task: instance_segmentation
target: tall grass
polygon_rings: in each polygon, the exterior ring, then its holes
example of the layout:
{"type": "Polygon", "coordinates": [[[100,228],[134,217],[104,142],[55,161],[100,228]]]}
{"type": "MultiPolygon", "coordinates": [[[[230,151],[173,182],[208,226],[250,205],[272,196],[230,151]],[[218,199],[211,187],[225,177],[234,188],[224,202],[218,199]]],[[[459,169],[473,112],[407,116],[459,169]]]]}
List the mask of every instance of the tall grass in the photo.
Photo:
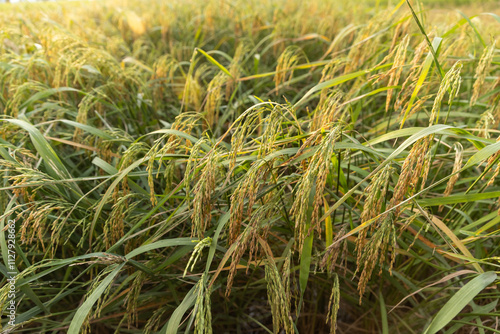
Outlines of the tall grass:
{"type": "Polygon", "coordinates": [[[0,17],[0,139],[2,282],[0,304],[5,312],[9,302],[6,229],[8,219],[16,221],[16,326],[12,327],[2,318],[2,331],[20,333],[205,333],[218,332],[323,333],[500,333],[498,306],[500,213],[500,100],[498,40],[500,18],[491,4],[469,6],[462,12],[450,8],[428,9],[433,3],[409,1],[394,2],[298,0],[170,1],[107,0],[109,1],[4,5],[0,17]]]}

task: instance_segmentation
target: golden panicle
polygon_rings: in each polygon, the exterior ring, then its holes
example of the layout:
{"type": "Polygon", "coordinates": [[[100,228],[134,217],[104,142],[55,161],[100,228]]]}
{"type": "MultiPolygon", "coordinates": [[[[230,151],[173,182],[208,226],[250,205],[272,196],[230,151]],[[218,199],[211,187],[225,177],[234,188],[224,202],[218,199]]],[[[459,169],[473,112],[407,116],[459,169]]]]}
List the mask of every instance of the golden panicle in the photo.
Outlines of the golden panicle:
{"type": "MultiPolygon", "coordinates": [[[[407,34],[401,42],[398,47],[396,52],[396,56],[394,58],[394,63],[392,66],[393,70],[390,75],[388,86],[394,86],[398,84],[400,76],[403,71],[403,66],[405,65],[406,57],[406,51],[410,42],[410,38],[407,34]]],[[[388,111],[394,89],[389,89],[387,92],[387,99],[385,107],[385,110],[388,111]]]]}
{"type": "MultiPolygon", "coordinates": [[[[459,175],[458,171],[460,170],[462,166],[463,152],[463,146],[458,142],[457,141],[454,145],[455,153],[455,158],[453,167],[452,172],[453,175],[451,177],[448,181],[446,188],[443,194],[443,198],[448,196],[452,193],[455,183],[459,180],[459,175]]],[[[444,207],[442,204],[439,208],[439,212],[441,212],[444,207]]]]}
{"type": "Polygon", "coordinates": [[[293,75],[293,67],[298,64],[299,57],[299,53],[300,49],[295,46],[288,46],[283,52],[278,59],[277,63],[276,72],[274,79],[276,88],[276,94],[279,95],[279,86],[283,83],[291,79],[293,75]]]}
{"type": "Polygon", "coordinates": [[[229,78],[226,87],[225,96],[227,101],[229,99],[235,88],[241,75],[242,70],[241,66],[241,62],[245,54],[249,49],[249,44],[245,42],[241,42],[236,49],[234,56],[229,66],[229,71],[231,75],[231,78],[229,78]]]}
{"type": "Polygon", "coordinates": [[[445,38],[441,47],[440,55],[440,59],[444,59],[441,64],[444,66],[450,63],[450,65],[454,62],[453,55],[463,54],[467,54],[469,48],[474,42],[471,37],[467,30],[471,27],[467,25],[463,25],[460,29],[460,33],[459,37],[452,39],[448,41],[445,38]]]}
{"type": "Polygon", "coordinates": [[[334,91],[329,94],[321,97],[321,99],[317,107],[314,112],[313,118],[311,122],[311,132],[327,128],[341,117],[342,110],[341,106],[342,92],[334,91]]]}
{"type": "Polygon", "coordinates": [[[338,71],[342,63],[340,60],[336,59],[332,59],[323,69],[321,73],[322,75],[320,81],[320,82],[324,82],[333,79],[338,71]]]}
{"type": "Polygon", "coordinates": [[[400,23],[396,26],[395,30],[391,44],[390,51],[394,50],[395,47],[398,39],[401,36],[407,36],[407,33],[410,26],[410,20],[407,20],[400,23]]]}
{"type": "Polygon", "coordinates": [[[133,326],[138,327],[138,300],[143,286],[147,278],[143,271],[136,271],[137,274],[133,280],[130,287],[129,293],[127,293],[123,303],[126,305],[127,314],[126,312],[127,323],[129,330],[133,326]]]}
{"type": "Polygon", "coordinates": [[[47,229],[47,225],[46,225],[49,214],[53,211],[57,211],[58,207],[50,203],[45,203],[37,206],[31,209],[28,215],[24,219],[20,229],[20,240],[24,243],[32,244],[36,240],[38,245],[40,245],[43,252],[46,252],[44,240],[44,233],[47,229]]]}
{"type": "Polygon", "coordinates": [[[441,103],[444,96],[447,91],[450,91],[448,104],[451,105],[452,100],[458,93],[460,88],[461,82],[460,72],[462,68],[462,64],[461,61],[457,61],[452,67],[445,75],[441,83],[437,94],[435,98],[429,121],[429,125],[432,125],[436,122],[438,122],[440,107],[441,109],[441,103]]]}
{"type": "MultiPolygon", "coordinates": [[[[433,140],[433,136],[431,135],[418,140],[413,146],[409,154],[403,163],[398,181],[394,189],[394,193],[391,202],[390,207],[396,206],[402,201],[406,194],[408,192],[412,193],[415,189],[425,167],[425,162],[431,141],[433,140]]],[[[401,208],[399,206],[396,210],[397,214],[400,212],[401,208]]]]}
{"type": "MultiPolygon", "coordinates": [[[[497,152],[488,158],[485,169],[493,169],[493,173],[488,182],[486,186],[487,187],[491,186],[493,184],[500,173],[500,160],[499,162],[500,156],[500,151],[497,151],[497,152]],[[495,168],[494,165],[496,162],[497,166],[495,168]]],[[[500,136],[499,136],[496,141],[500,143],[500,136]]]]}
{"type": "Polygon", "coordinates": [[[336,234],[334,239],[332,241],[332,245],[328,246],[322,259],[321,258],[320,267],[323,270],[327,269],[330,273],[335,271],[335,266],[339,257],[342,251],[342,257],[341,262],[347,260],[346,257],[348,249],[347,248],[347,240],[343,239],[347,232],[347,227],[345,224],[336,234]],[[343,249],[341,248],[343,243],[343,249]]]}
{"type": "Polygon", "coordinates": [[[338,311],[340,307],[340,289],[338,275],[334,273],[334,280],[329,302],[327,318],[326,322],[330,324],[330,333],[335,334],[337,325],[337,317],[338,311]]]}
{"type": "Polygon", "coordinates": [[[387,185],[390,177],[393,172],[393,168],[388,164],[376,174],[374,176],[369,186],[365,189],[366,199],[363,206],[363,210],[361,214],[361,223],[365,223],[379,214],[384,200],[387,189],[387,185]]]}
{"type": "Polygon", "coordinates": [[[254,229],[245,229],[245,231],[237,236],[236,240],[234,241],[228,251],[231,256],[232,260],[229,270],[228,278],[227,279],[225,295],[228,296],[230,295],[235,277],[237,272],[238,266],[241,259],[245,253],[249,245],[251,239],[253,239],[254,229]]]}
{"type": "Polygon", "coordinates": [[[255,131],[260,122],[261,114],[266,108],[261,108],[255,112],[252,112],[246,115],[247,116],[240,121],[239,120],[239,124],[234,124],[235,128],[231,138],[231,151],[229,157],[230,162],[229,167],[228,178],[230,177],[235,167],[237,155],[242,152],[244,146],[248,137],[255,131]]]}
{"type": "MultiPolygon", "coordinates": [[[[95,96],[92,94],[87,94],[81,101],[78,106],[78,111],[76,119],[76,122],[83,124],[87,124],[87,120],[89,111],[90,111],[95,103],[95,96]]],[[[80,138],[83,132],[84,131],[80,129],[76,127],[73,136],[73,140],[77,142],[80,142],[80,138]]]]}
{"type": "MultiPolygon", "coordinates": [[[[196,173],[197,175],[197,170],[200,166],[200,163],[208,152],[204,152],[202,148],[209,142],[202,138],[195,143],[191,148],[189,157],[186,166],[184,174],[184,185],[186,189],[186,194],[191,193],[191,183],[195,178],[196,173]]],[[[187,201],[188,205],[191,205],[191,200],[188,196],[187,201]]]]}
{"type": "Polygon", "coordinates": [[[356,274],[359,270],[362,270],[358,285],[358,290],[360,298],[359,303],[361,304],[363,294],[375,268],[378,264],[379,268],[379,275],[381,274],[384,260],[384,256],[390,252],[391,256],[389,263],[389,271],[390,273],[395,259],[396,235],[393,219],[394,219],[393,215],[390,212],[389,214],[385,214],[378,218],[378,222],[376,223],[378,227],[363,248],[362,253],[357,262],[356,274]]]}
{"type": "Polygon", "coordinates": [[[207,93],[205,109],[205,118],[208,126],[212,127],[217,123],[219,114],[219,110],[223,97],[223,87],[228,81],[228,77],[226,73],[220,72],[213,78],[209,84],[207,89],[207,93]]]}
{"type": "Polygon", "coordinates": [[[292,206],[291,213],[295,220],[295,230],[297,243],[300,252],[305,238],[314,229],[320,232],[320,227],[318,223],[319,213],[319,209],[323,201],[323,194],[327,177],[329,173],[331,165],[331,158],[334,153],[334,147],[336,142],[340,137],[340,127],[337,126],[324,135],[320,143],[316,152],[310,160],[306,170],[302,175],[296,187],[295,199],[292,206]],[[312,211],[308,217],[309,204],[312,195],[312,211]],[[308,231],[306,225],[310,222],[310,227],[308,231]]]}
{"type": "Polygon", "coordinates": [[[399,110],[410,97],[413,91],[421,71],[422,71],[422,67],[420,63],[423,56],[428,47],[426,41],[424,40],[415,48],[414,55],[410,64],[410,69],[402,86],[397,96],[394,109],[399,110]]]}
{"type": "MultiPolygon", "coordinates": [[[[147,155],[150,149],[148,144],[144,142],[133,142],[123,154],[119,163],[119,172],[123,171],[140,158],[141,158],[147,155]]],[[[123,193],[119,195],[119,187],[115,187],[113,198],[116,204],[118,197],[127,195],[129,191],[129,185],[127,175],[122,179],[121,186],[121,190],[123,193]]],[[[130,137],[125,139],[130,140],[130,137]]]]}
{"type": "Polygon", "coordinates": [[[265,127],[260,141],[260,145],[258,151],[258,157],[263,158],[272,152],[276,141],[278,136],[282,134],[282,123],[284,118],[283,114],[282,105],[275,105],[272,109],[270,114],[263,120],[261,125],[265,127]]]}
{"type": "Polygon", "coordinates": [[[211,220],[211,212],[213,208],[212,195],[215,190],[217,177],[220,173],[219,160],[217,151],[214,148],[200,163],[202,166],[200,171],[200,175],[197,182],[192,191],[195,194],[192,203],[193,212],[191,217],[193,221],[192,230],[192,236],[196,236],[199,238],[203,238],[204,233],[211,220]]]}
{"type": "Polygon", "coordinates": [[[500,172],[500,163],[497,163],[497,165],[494,170],[492,175],[486,186],[488,187],[492,185],[494,185],[493,184],[498,176],[500,172]]]}
{"type": "Polygon", "coordinates": [[[208,283],[208,278],[204,272],[197,284],[196,289],[195,312],[196,312],[195,319],[195,334],[212,334],[212,323],[211,300],[211,296],[212,290],[208,283]]]}
{"type": "Polygon", "coordinates": [[[244,177],[244,179],[238,184],[231,197],[230,215],[231,213],[229,228],[230,231],[229,236],[229,243],[232,244],[238,238],[244,215],[248,217],[252,214],[254,204],[257,197],[257,193],[260,187],[260,183],[264,180],[267,174],[267,170],[266,165],[263,166],[260,161],[256,161],[250,168],[244,177]],[[247,210],[243,210],[246,204],[247,210]]]}
{"type": "MultiPolygon", "coordinates": [[[[389,79],[388,86],[393,86],[398,84],[400,79],[403,68],[405,64],[406,58],[406,54],[410,38],[409,39],[409,35],[406,35],[401,42],[397,48],[397,49],[389,79]]],[[[393,88],[387,91],[386,108],[388,112],[393,92],[393,88]]]]}
{"type": "Polygon", "coordinates": [[[202,99],[204,93],[204,89],[201,83],[201,79],[208,68],[205,64],[197,68],[192,74],[191,71],[187,74],[183,93],[182,98],[183,106],[190,108],[195,111],[201,111],[202,99]]]}
{"type": "Polygon", "coordinates": [[[482,113],[479,120],[477,121],[476,126],[478,133],[479,136],[486,138],[490,138],[490,130],[496,126],[497,121],[494,114],[493,113],[493,108],[491,108],[482,113]]]}
{"type": "Polygon", "coordinates": [[[158,82],[152,86],[153,101],[159,108],[163,101],[167,91],[167,83],[172,87],[171,89],[177,96],[179,92],[175,92],[175,73],[179,66],[178,62],[171,54],[167,54],[158,58],[155,62],[153,66],[152,82],[158,82]]]}
{"type": "Polygon", "coordinates": [[[123,237],[124,233],[125,225],[125,217],[136,208],[140,201],[131,201],[138,196],[135,193],[123,194],[119,192],[116,200],[108,219],[105,222],[103,228],[103,239],[107,249],[110,247],[123,237]],[[130,204],[128,203],[133,202],[130,204]]]}
{"type": "Polygon", "coordinates": [[[491,45],[485,48],[479,62],[478,66],[476,67],[475,76],[474,75],[475,81],[473,87],[473,93],[470,101],[470,105],[473,106],[476,102],[481,92],[486,77],[489,72],[489,68],[493,59],[493,54],[495,50],[496,40],[491,45]]]}
{"type": "MultiPolygon", "coordinates": [[[[427,150],[422,162],[423,166],[420,178],[421,182],[420,183],[420,187],[419,191],[421,191],[426,188],[425,187],[430,170],[432,161],[431,150],[427,150]]],[[[419,180],[415,180],[415,184],[419,180]]]]}
{"type": "MultiPolygon", "coordinates": [[[[384,204],[389,180],[390,182],[390,177],[393,172],[393,168],[388,164],[376,174],[374,176],[370,184],[365,190],[366,197],[361,215],[361,224],[366,223],[373,219],[381,213],[382,205],[384,204]]],[[[366,238],[368,231],[367,227],[359,232],[356,242],[355,252],[358,254],[358,261],[366,242],[366,238]]],[[[377,228],[376,224],[372,224],[370,230],[373,230],[377,228]]]]}
{"type": "Polygon", "coordinates": [[[166,54],[158,58],[155,62],[153,66],[154,70],[153,78],[157,79],[160,78],[166,78],[169,82],[173,82],[172,80],[175,72],[179,65],[177,60],[170,54],[166,54]]]}
{"type": "Polygon", "coordinates": [[[9,87],[9,91],[12,93],[12,97],[10,99],[7,103],[4,113],[17,119],[20,107],[33,93],[41,91],[48,89],[45,85],[39,82],[33,81],[28,81],[23,83],[9,87]]]}
{"type": "MultiPolygon", "coordinates": [[[[394,86],[398,84],[405,64],[407,51],[410,39],[409,35],[406,35],[396,48],[392,49],[389,53],[380,63],[375,66],[376,67],[387,62],[390,58],[394,57],[393,63],[390,69],[384,73],[372,76],[370,79],[375,79],[372,84],[374,84],[388,77],[389,78],[387,86],[394,86]]],[[[390,104],[394,90],[390,88],[387,92],[386,105],[386,111],[389,111],[390,104]]]]}
{"type": "Polygon", "coordinates": [[[259,252],[265,254],[265,253],[259,246],[258,239],[266,240],[269,232],[271,219],[275,216],[280,209],[280,205],[279,200],[280,196],[276,191],[272,191],[262,198],[263,205],[258,207],[250,216],[249,221],[243,232],[235,235],[234,238],[236,238],[231,247],[232,251],[232,261],[230,267],[227,283],[226,293],[227,297],[230,294],[233,281],[237,271],[240,261],[244,254],[248,251],[249,255],[247,263],[247,273],[252,260],[256,257],[259,252]]]}
{"type": "Polygon", "coordinates": [[[381,11],[367,22],[365,26],[361,30],[354,41],[347,57],[349,61],[347,62],[343,73],[348,73],[358,69],[371,55],[371,51],[380,41],[381,36],[377,36],[373,38],[369,38],[384,25],[387,18],[388,13],[384,11],[381,11]]]}
{"type": "Polygon", "coordinates": [[[294,333],[291,317],[290,306],[286,293],[286,289],[280,274],[273,259],[269,255],[265,265],[265,276],[267,283],[267,288],[268,300],[271,307],[271,311],[273,322],[273,332],[277,334],[284,330],[285,334],[294,333]]]}
{"type": "MultiPolygon", "coordinates": [[[[163,158],[165,154],[174,153],[176,148],[181,147],[181,140],[177,136],[169,134],[165,134],[154,142],[154,144],[148,152],[147,155],[149,157],[147,169],[148,173],[148,183],[150,190],[150,199],[153,206],[157,204],[154,183],[155,177],[153,177],[153,172],[155,169],[155,163],[158,162],[157,170],[161,169],[163,165],[163,158]]],[[[194,113],[184,112],[177,116],[170,129],[190,133],[193,128],[197,125],[201,115],[198,113],[194,113]]],[[[171,186],[174,164],[168,164],[165,169],[164,176],[167,182],[166,190],[170,190],[171,186]]],[[[186,154],[188,151],[189,143],[186,143],[186,154]]],[[[156,178],[160,177],[160,173],[156,173],[156,178]]],[[[189,154],[194,157],[197,154],[189,154]]],[[[199,142],[200,146],[203,142],[199,142]]]]}

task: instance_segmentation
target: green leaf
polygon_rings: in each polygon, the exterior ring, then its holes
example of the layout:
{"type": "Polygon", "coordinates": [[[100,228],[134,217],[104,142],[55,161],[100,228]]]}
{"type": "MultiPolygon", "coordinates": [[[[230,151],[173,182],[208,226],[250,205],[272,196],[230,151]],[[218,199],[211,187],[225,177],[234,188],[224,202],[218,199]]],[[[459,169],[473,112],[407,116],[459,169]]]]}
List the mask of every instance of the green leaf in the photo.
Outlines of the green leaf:
{"type": "Polygon", "coordinates": [[[409,1],[410,0],[406,0],[406,2],[412,14],[414,19],[418,26],[421,32],[424,36],[426,40],[435,63],[439,73],[442,78],[444,77],[444,71],[442,70],[438,60],[437,54],[439,47],[442,38],[438,37],[435,37],[432,43],[432,45],[427,34],[426,33],[424,28],[422,24],[418,18],[409,1]],[[437,40],[439,40],[436,46],[434,45],[437,40]]]}
{"type": "Polygon", "coordinates": [[[205,274],[208,275],[209,270],[214,257],[215,253],[217,247],[218,239],[222,230],[229,220],[230,218],[230,212],[226,212],[226,213],[220,216],[217,228],[214,235],[212,239],[212,243],[209,250],[207,259],[206,263],[205,274]]]}
{"type": "Polygon", "coordinates": [[[305,229],[309,235],[305,238],[300,257],[300,265],[299,280],[301,295],[301,301],[302,301],[309,277],[312,257],[312,252],[314,235],[314,231],[310,231],[310,219],[312,215],[314,203],[314,195],[316,191],[316,187],[314,182],[309,195],[309,203],[307,215],[308,219],[305,229]]]}
{"type": "MultiPolygon", "coordinates": [[[[194,137],[181,131],[169,129],[162,129],[160,130],[154,131],[144,136],[140,137],[137,141],[138,141],[146,136],[152,135],[155,134],[169,134],[183,138],[192,142],[192,143],[196,143],[200,140],[194,137]]],[[[211,147],[204,143],[201,146],[204,150],[209,151],[211,150],[211,147]]]]}
{"type": "Polygon", "coordinates": [[[379,301],[381,317],[382,325],[382,333],[385,334],[389,334],[389,328],[388,324],[387,311],[384,299],[381,291],[379,291],[379,301]]]}
{"type": "Polygon", "coordinates": [[[233,77],[229,71],[221,64],[218,62],[211,56],[201,49],[200,48],[196,48],[195,51],[199,52],[206,57],[208,61],[215,65],[226,74],[232,78],[234,78],[233,77]]]}
{"type": "Polygon", "coordinates": [[[179,238],[175,239],[170,239],[158,241],[153,243],[141,246],[128,253],[125,257],[128,260],[136,256],[141,254],[155,249],[175,246],[184,245],[182,246],[188,245],[192,245],[193,247],[197,244],[193,241],[197,241],[195,239],[187,238],[179,238]]]}
{"type": "Polygon", "coordinates": [[[40,155],[44,161],[48,172],[51,176],[58,180],[63,179],[69,179],[72,177],[62,162],[48,142],[39,130],[31,124],[23,120],[15,119],[9,119],[3,118],[2,120],[16,125],[22,128],[28,132],[31,140],[37,151],[40,155]]]}
{"type": "Polygon", "coordinates": [[[466,164],[462,169],[465,169],[470,167],[482,161],[487,159],[498,151],[500,150],[500,141],[493,144],[489,145],[482,149],[471,157],[466,164]]]}
{"type": "MultiPolygon", "coordinates": [[[[418,93],[422,86],[428,74],[434,59],[434,53],[439,47],[443,38],[435,37],[433,41],[432,46],[430,46],[432,52],[428,54],[422,66],[421,74],[420,75],[415,86],[415,88],[411,96],[409,101],[408,106],[401,122],[401,128],[402,128],[406,120],[417,97],[418,93]]],[[[436,59],[436,64],[438,64],[437,61],[436,59]]]]}
{"type": "Polygon", "coordinates": [[[181,322],[184,315],[187,311],[194,303],[196,299],[196,295],[195,291],[197,287],[195,284],[191,289],[186,295],[180,305],[176,308],[168,322],[167,327],[162,330],[161,333],[174,334],[178,333],[178,330],[181,322]]]}
{"type": "Polygon", "coordinates": [[[487,199],[496,198],[500,197],[500,191],[495,191],[493,192],[480,193],[466,194],[457,194],[444,197],[436,198],[432,198],[420,199],[416,201],[422,206],[435,206],[453,204],[460,203],[473,202],[487,199]]]}
{"type": "Polygon", "coordinates": [[[101,130],[91,126],[68,120],[58,120],[63,123],[80,129],[98,137],[102,139],[109,140],[113,139],[113,137],[107,133],[101,130]]]}
{"type": "Polygon", "coordinates": [[[92,243],[93,233],[96,223],[105,204],[108,200],[112,194],[115,188],[124,177],[134,169],[136,168],[148,159],[148,157],[146,157],[136,161],[117,175],[116,179],[113,182],[109,187],[103,196],[96,209],[96,212],[92,221],[90,229],[89,244],[91,248],[92,243]]]}
{"type": "MultiPolygon", "coordinates": [[[[23,322],[28,321],[33,318],[43,310],[40,306],[35,306],[29,310],[17,316],[16,317],[16,324],[19,324],[23,322]]],[[[80,289],[80,286],[77,286],[64,292],[59,292],[54,298],[47,302],[43,303],[44,308],[48,308],[58,302],[62,300],[68,296],[76,292],[80,289]]],[[[48,310],[47,313],[49,313],[48,310]]]]}
{"type": "Polygon", "coordinates": [[[379,66],[370,70],[363,70],[343,75],[316,85],[307,92],[299,101],[295,103],[294,107],[295,109],[306,101],[313,94],[326,88],[330,88],[359,77],[363,75],[367,74],[373,71],[392,65],[393,64],[384,64],[386,65],[379,66]]]}
{"type": "Polygon", "coordinates": [[[300,264],[300,275],[299,273],[300,290],[302,295],[304,294],[307,284],[309,278],[311,261],[312,260],[313,232],[311,232],[309,236],[305,239],[302,249],[300,264]]]}
{"type": "Polygon", "coordinates": [[[485,44],[484,40],[480,34],[476,27],[472,22],[469,17],[462,12],[463,11],[457,10],[460,14],[469,24],[473,29],[476,35],[483,46],[484,47],[486,47],[486,42],[485,44]]]}
{"type": "Polygon", "coordinates": [[[488,304],[479,306],[473,303],[472,302],[472,307],[475,314],[478,314],[477,316],[471,316],[465,317],[459,322],[458,322],[446,331],[445,334],[450,334],[454,333],[461,328],[466,324],[466,322],[473,320],[475,318],[479,320],[480,320],[480,318],[479,314],[488,314],[490,312],[494,309],[498,303],[498,299],[488,304]]]}
{"type": "Polygon", "coordinates": [[[57,93],[69,91],[72,92],[78,92],[84,94],[86,94],[84,92],[74,88],[68,87],[60,87],[58,88],[50,88],[43,91],[41,91],[33,95],[29,98],[22,104],[19,107],[20,110],[28,107],[33,103],[39,100],[45,99],[46,98],[57,93]]]}
{"type": "Polygon", "coordinates": [[[437,314],[424,332],[424,334],[432,334],[436,333],[443,328],[470,302],[485,288],[490,284],[496,280],[497,276],[495,272],[486,272],[479,275],[473,279],[463,287],[455,294],[449,300],[437,314]]]}

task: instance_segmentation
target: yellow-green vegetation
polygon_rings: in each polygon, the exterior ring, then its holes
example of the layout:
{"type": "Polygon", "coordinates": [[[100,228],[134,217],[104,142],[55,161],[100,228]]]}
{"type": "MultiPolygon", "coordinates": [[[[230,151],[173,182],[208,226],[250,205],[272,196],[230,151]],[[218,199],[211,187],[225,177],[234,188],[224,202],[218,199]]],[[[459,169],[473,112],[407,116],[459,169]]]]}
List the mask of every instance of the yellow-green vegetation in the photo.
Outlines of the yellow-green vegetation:
{"type": "Polygon", "coordinates": [[[4,315],[13,299],[17,310],[14,327],[2,316],[2,331],[20,333],[437,333],[499,333],[500,201],[500,78],[500,18],[494,3],[427,1],[224,0],[106,1],[2,5],[0,15],[0,243],[2,250],[0,301],[4,315]],[[16,294],[11,298],[9,257],[15,252],[16,294]],[[9,222],[15,220],[15,249],[9,245],[9,222]]]}

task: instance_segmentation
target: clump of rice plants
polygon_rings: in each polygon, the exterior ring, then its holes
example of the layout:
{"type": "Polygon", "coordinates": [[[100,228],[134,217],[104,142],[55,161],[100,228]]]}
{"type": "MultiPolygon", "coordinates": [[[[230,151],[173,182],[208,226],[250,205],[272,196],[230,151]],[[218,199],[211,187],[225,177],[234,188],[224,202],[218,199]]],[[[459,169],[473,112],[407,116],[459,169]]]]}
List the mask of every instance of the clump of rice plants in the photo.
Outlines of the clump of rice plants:
{"type": "Polygon", "coordinates": [[[20,3],[0,5],[0,219],[2,332],[9,333],[410,333],[499,333],[500,217],[500,98],[499,13],[493,2],[460,1],[452,5],[438,0],[372,1],[233,0],[229,1],[173,0],[110,0],[95,2],[20,3]]]}

